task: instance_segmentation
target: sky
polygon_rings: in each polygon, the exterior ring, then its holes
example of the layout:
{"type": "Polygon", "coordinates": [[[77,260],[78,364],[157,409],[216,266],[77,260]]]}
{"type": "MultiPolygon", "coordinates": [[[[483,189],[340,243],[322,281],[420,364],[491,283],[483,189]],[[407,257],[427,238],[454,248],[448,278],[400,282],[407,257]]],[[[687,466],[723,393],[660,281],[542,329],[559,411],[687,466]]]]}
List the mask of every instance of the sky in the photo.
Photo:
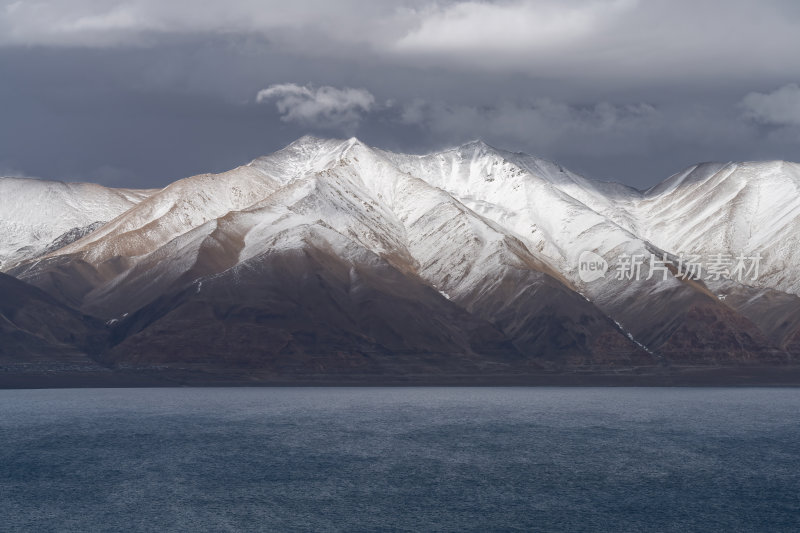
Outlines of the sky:
{"type": "Polygon", "coordinates": [[[500,0],[405,0],[390,2],[375,0],[236,0],[193,2],[186,0],[0,0],[0,174],[72,181],[92,181],[111,186],[159,187],[192,174],[224,171],[274,151],[304,135],[343,138],[356,137],[375,147],[422,154],[480,139],[493,146],[548,158],[586,176],[646,188],[691,165],[702,161],[800,159],[800,3],[793,0],[500,0]]]}

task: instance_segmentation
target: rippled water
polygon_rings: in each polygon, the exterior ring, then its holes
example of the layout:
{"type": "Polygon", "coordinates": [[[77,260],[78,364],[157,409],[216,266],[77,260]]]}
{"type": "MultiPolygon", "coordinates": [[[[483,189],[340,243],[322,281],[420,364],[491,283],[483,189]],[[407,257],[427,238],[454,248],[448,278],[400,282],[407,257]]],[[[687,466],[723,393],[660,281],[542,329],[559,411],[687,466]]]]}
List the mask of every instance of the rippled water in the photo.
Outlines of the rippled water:
{"type": "Polygon", "coordinates": [[[567,531],[799,531],[800,522],[800,389],[436,388],[257,388],[253,389],[156,389],[0,391],[0,531],[311,531],[334,530],[485,531],[490,530],[567,531]]]}

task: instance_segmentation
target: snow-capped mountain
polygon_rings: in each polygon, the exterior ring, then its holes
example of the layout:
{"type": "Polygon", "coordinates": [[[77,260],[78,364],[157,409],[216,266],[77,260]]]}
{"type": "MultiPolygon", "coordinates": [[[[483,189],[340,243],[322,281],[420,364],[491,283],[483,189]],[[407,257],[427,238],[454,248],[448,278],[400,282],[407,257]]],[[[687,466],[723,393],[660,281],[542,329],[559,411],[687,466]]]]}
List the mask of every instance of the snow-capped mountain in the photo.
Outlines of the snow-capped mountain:
{"type": "Polygon", "coordinates": [[[81,311],[105,319],[114,332],[102,358],[115,364],[219,364],[259,368],[271,375],[325,373],[395,374],[546,371],[561,368],[599,368],[686,364],[777,363],[800,354],[800,277],[796,261],[800,215],[800,165],[782,162],[698,165],[644,192],[617,184],[588,180],[549,161],[496,149],[479,142],[419,157],[371,148],[357,140],[327,140],[305,137],[283,149],[225,173],[185,178],[159,191],[114,190],[96,186],[1,180],[0,220],[14,237],[0,247],[2,269],[81,311]],[[684,254],[705,254],[718,274],[692,279],[682,276],[684,254]],[[606,274],[588,281],[579,270],[580,257],[589,251],[607,262],[606,274]],[[758,254],[759,270],[736,276],[736,257],[753,262],[758,254]],[[50,203],[19,207],[43,196],[50,203]],[[55,224],[45,212],[62,213],[55,224]]]}
{"type": "Polygon", "coordinates": [[[690,252],[719,253],[732,255],[761,253],[762,258],[760,272],[756,279],[749,280],[749,285],[776,289],[796,295],[800,293],[800,183],[800,165],[781,161],[749,163],[703,164],[685,170],[646,192],[631,210],[636,216],[639,231],[644,238],[665,250],[690,252]]]}
{"type": "Polygon", "coordinates": [[[49,249],[54,250],[87,234],[131,208],[153,192],[145,190],[112,189],[89,183],[68,183],[22,178],[0,177],[0,269],[7,269],[20,261],[38,256],[49,249]]]}

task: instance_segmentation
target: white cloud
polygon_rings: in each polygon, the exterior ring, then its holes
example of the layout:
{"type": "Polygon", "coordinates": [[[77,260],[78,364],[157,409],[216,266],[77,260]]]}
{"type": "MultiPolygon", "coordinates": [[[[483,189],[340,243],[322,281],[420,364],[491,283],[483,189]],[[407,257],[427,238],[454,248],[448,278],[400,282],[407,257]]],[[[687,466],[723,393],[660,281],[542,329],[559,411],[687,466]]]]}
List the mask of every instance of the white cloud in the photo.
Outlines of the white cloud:
{"type": "Polygon", "coordinates": [[[145,6],[140,3],[105,2],[105,4],[88,0],[77,0],[60,3],[44,0],[32,0],[24,2],[15,2],[7,4],[4,10],[0,10],[0,44],[11,45],[40,45],[61,46],[65,45],[98,46],[131,42],[136,34],[147,31],[166,30],[163,24],[150,16],[145,6]]]}
{"type": "Polygon", "coordinates": [[[761,124],[777,126],[800,126],[800,86],[793,82],[768,93],[753,92],[746,95],[740,103],[740,107],[744,113],[745,117],[761,124]]]}
{"type": "Polygon", "coordinates": [[[435,6],[423,15],[420,26],[395,43],[395,49],[402,52],[435,53],[471,52],[480,54],[501,52],[515,54],[536,52],[543,49],[553,49],[577,41],[602,30],[605,24],[636,5],[636,0],[594,0],[575,3],[523,0],[494,3],[479,1],[470,1],[448,4],[442,7],[435,6]]]}
{"type": "Polygon", "coordinates": [[[356,32],[359,21],[352,13],[362,13],[375,19],[388,11],[372,9],[370,0],[340,0],[336,3],[324,0],[310,0],[292,3],[275,0],[208,0],[199,5],[193,0],[34,0],[8,2],[0,0],[0,45],[90,46],[95,47],[148,44],[155,42],[157,35],[206,34],[261,34],[271,39],[280,40],[294,36],[290,41],[294,44],[303,40],[318,43],[323,35],[341,44],[356,32]]]}
{"type": "Polygon", "coordinates": [[[327,86],[316,87],[309,85],[303,86],[291,83],[272,85],[258,92],[256,102],[274,102],[283,121],[324,128],[352,130],[362,118],[362,114],[371,111],[375,106],[375,97],[366,89],[338,88],[327,86]]]}
{"type": "Polygon", "coordinates": [[[135,10],[125,6],[117,6],[103,13],[84,16],[62,22],[59,26],[59,30],[66,33],[75,33],[99,31],[115,31],[136,29],[140,27],[140,21],[135,10]]]}

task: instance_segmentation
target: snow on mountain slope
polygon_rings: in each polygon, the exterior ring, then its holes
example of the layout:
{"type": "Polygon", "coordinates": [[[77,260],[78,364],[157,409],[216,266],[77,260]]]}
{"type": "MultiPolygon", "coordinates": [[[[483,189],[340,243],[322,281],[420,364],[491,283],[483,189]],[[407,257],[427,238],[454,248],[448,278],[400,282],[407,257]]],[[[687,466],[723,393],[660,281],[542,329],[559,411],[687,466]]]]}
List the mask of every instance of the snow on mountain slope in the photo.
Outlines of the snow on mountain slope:
{"type": "Polygon", "coordinates": [[[360,142],[355,139],[346,140],[336,139],[322,139],[307,135],[291,143],[284,148],[268,155],[257,158],[246,165],[256,169],[272,179],[284,185],[302,177],[314,174],[339,163],[344,154],[355,144],[360,142]]]}
{"type": "Polygon", "coordinates": [[[242,209],[252,204],[279,187],[274,181],[257,170],[249,167],[240,167],[231,171],[215,175],[200,175],[177,181],[147,198],[96,232],[62,249],[59,253],[64,254],[79,253],[92,263],[99,264],[116,257],[132,257],[147,253],[194,228],[224,215],[233,210],[242,209]]]}
{"type": "MultiPolygon", "coordinates": [[[[31,265],[17,274],[33,282],[50,283],[48,279],[56,272],[81,281],[70,284],[83,290],[71,292],[66,299],[69,303],[104,316],[116,316],[132,305],[142,305],[174,284],[190,283],[200,276],[212,275],[282,244],[273,236],[296,226],[316,224],[331,228],[361,243],[371,251],[395,258],[394,264],[405,264],[405,270],[413,271],[413,260],[405,249],[403,228],[389,210],[377,204],[368,192],[355,186],[348,176],[315,172],[282,186],[261,169],[250,164],[216,176],[199,176],[183,180],[159,192],[93,234],[31,265]],[[123,299],[117,297],[122,292],[130,295],[123,299]]],[[[291,159],[279,153],[272,158],[289,167],[291,159]]]]}
{"type": "Polygon", "coordinates": [[[707,258],[714,254],[728,254],[733,261],[739,255],[750,257],[761,254],[760,270],[756,278],[744,281],[749,285],[800,294],[800,165],[781,161],[717,164],[701,164],[674,176],[647,192],[632,210],[639,222],[642,237],[656,245],[675,254],[697,252],[707,258]]]}
{"type": "MultiPolygon", "coordinates": [[[[732,333],[738,329],[747,330],[749,336],[758,336],[755,325],[736,322],[735,313],[721,304],[712,293],[700,285],[683,282],[671,275],[648,277],[652,254],[661,258],[663,251],[635,233],[640,223],[633,208],[643,195],[627,187],[604,183],[595,184],[546,161],[497,150],[478,142],[440,153],[418,156],[385,153],[400,169],[446,191],[476,213],[490,220],[521,241],[534,254],[568,279],[571,286],[590,300],[624,329],[635,341],[660,352],[681,353],[692,334],[692,313],[699,314],[719,323],[719,329],[732,333]],[[585,251],[591,251],[608,259],[609,274],[588,284],[578,278],[578,257],[585,251]],[[642,275],[632,279],[619,279],[614,275],[624,254],[643,256],[642,275]]],[[[714,357],[723,356],[724,351],[718,351],[714,357]]]]}
{"type": "MultiPolygon", "coordinates": [[[[525,353],[561,353],[567,345],[576,363],[591,364],[600,353],[633,356],[641,344],[658,356],[669,353],[676,357],[701,345],[709,359],[746,358],[755,351],[772,349],[764,333],[784,344],[796,333],[794,324],[775,333],[757,317],[763,306],[743,303],[749,288],[726,285],[732,304],[719,300],[718,287],[679,279],[670,271],[648,277],[652,257],[694,249],[729,252],[761,250],[771,266],[763,285],[790,292],[796,290],[797,268],[790,265],[797,247],[798,165],[779,163],[697,166],[644,193],[619,184],[590,181],[550,162],[522,154],[500,151],[479,142],[422,157],[376,150],[356,140],[324,140],[306,136],[279,151],[222,174],[196,176],[179,181],[143,199],[94,232],[12,271],[18,277],[59,294],[69,304],[110,320],[145,307],[167,293],[196,290],[199,295],[214,279],[236,284],[241,264],[256,265],[307,252],[326,258],[338,257],[350,264],[384,262],[415,286],[421,283],[469,313],[500,328],[525,353]],[[587,250],[607,258],[610,271],[602,278],[588,283],[578,276],[578,257],[587,250]],[[623,254],[643,256],[640,279],[622,279],[615,275],[623,254]]],[[[319,259],[314,268],[328,268],[331,259],[319,259]]],[[[788,314],[793,300],[783,304],[788,314]]]]}
{"type": "Polygon", "coordinates": [[[588,205],[590,198],[599,202],[601,197],[586,180],[572,179],[567,175],[553,175],[544,161],[539,168],[547,168],[547,172],[535,175],[505,156],[511,154],[500,152],[481,143],[471,143],[455,149],[426,156],[408,156],[401,154],[386,154],[399,168],[450,194],[475,212],[505,228],[529,243],[531,250],[548,260],[561,272],[569,272],[577,263],[577,258],[581,251],[594,249],[606,251],[637,237],[588,205]]]}
{"type": "Polygon", "coordinates": [[[0,179],[0,270],[4,270],[21,261],[42,253],[59,238],[64,242],[70,237],[67,233],[79,234],[83,229],[99,222],[106,222],[113,219],[152,194],[151,190],[112,189],[89,183],[68,183],[30,179],[5,177],[0,179]]]}
{"type": "Polygon", "coordinates": [[[620,333],[615,324],[569,287],[569,282],[545,261],[537,257],[515,236],[497,224],[477,214],[444,190],[435,187],[410,173],[401,171],[385,154],[356,141],[350,141],[339,163],[324,173],[329,176],[335,174],[351,181],[354,187],[368,189],[377,203],[385,205],[401,224],[406,247],[414,262],[416,272],[444,295],[469,311],[499,326],[524,353],[558,353],[566,360],[568,353],[584,363],[595,360],[600,351],[597,344],[605,342],[604,351],[610,358],[636,356],[640,350],[620,333]]]}
{"type": "Polygon", "coordinates": [[[574,269],[579,252],[591,250],[613,260],[611,251],[624,242],[639,240],[648,244],[638,251],[647,255],[656,249],[676,254],[701,251],[706,261],[719,252],[733,256],[762,254],[761,271],[751,285],[772,288],[796,294],[800,293],[800,165],[781,161],[753,163],[703,164],[684,171],[643,193],[619,184],[591,181],[574,174],[553,163],[526,155],[497,150],[478,142],[440,153],[423,156],[388,154],[400,167],[449,192],[468,206],[517,234],[564,272],[574,269]]]}
{"type": "Polygon", "coordinates": [[[613,182],[590,180],[572,172],[558,164],[547,160],[521,153],[513,153],[489,147],[481,142],[485,154],[493,153],[519,168],[525,170],[531,174],[550,183],[559,190],[582,203],[591,209],[631,232],[636,233],[636,220],[626,207],[641,197],[642,193],[634,188],[613,182]]]}
{"type": "MultiPolygon", "coordinates": [[[[195,228],[232,212],[246,209],[298,179],[310,176],[331,166],[340,160],[340,153],[348,147],[347,142],[306,137],[273,154],[255,160],[248,164],[220,174],[204,174],[182,179],[153,194],[138,205],[90,236],[62,250],[62,254],[79,253],[92,263],[98,264],[117,257],[133,257],[144,254],[195,228]]],[[[336,210],[326,214],[336,217],[336,210]]]]}

